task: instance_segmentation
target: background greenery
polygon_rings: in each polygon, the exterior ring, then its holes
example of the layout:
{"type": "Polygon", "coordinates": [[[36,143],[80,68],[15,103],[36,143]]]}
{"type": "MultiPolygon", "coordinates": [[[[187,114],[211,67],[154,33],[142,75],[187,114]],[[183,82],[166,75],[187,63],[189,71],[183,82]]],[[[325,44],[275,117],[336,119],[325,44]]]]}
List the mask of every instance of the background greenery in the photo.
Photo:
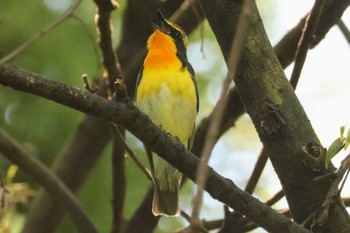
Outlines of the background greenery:
{"type": "MultiPolygon", "coordinates": [[[[82,74],[87,74],[90,79],[101,75],[103,71],[100,62],[100,55],[96,43],[97,38],[94,17],[96,9],[93,1],[83,1],[76,14],[84,24],[73,18],[68,19],[60,26],[43,37],[22,53],[13,61],[15,65],[44,75],[75,87],[83,88],[82,74]]],[[[19,92],[0,86],[0,126],[34,153],[41,160],[50,165],[69,137],[82,117],[81,113],[40,98],[19,92]]],[[[53,0],[19,1],[0,0],[0,58],[16,48],[22,43],[63,14],[72,1],[66,0],[57,1],[53,0]]],[[[201,103],[198,121],[209,113],[216,102],[226,70],[221,54],[209,27],[206,22],[190,36],[188,56],[197,74],[201,103]],[[202,39],[201,29],[205,33],[202,39]],[[201,52],[201,43],[205,51],[201,52]]],[[[222,174],[231,178],[240,186],[244,185],[254,164],[254,160],[259,151],[259,144],[256,134],[247,117],[243,117],[238,123],[234,130],[229,131],[217,145],[214,151],[214,157],[211,162],[214,167],[221,167],[222,174]]],[[[79,196],[101,232],[108,232],[111,225],[111,147],[108,147],[94,170],[79,193],[79,196]]],[[[131,160],[127,157],[127,191],[125,211],[125,217],[130,217],[141,201],[149,185],[148,181],[131,160]]],[[[275,0],[259,1],[259,8],[269,35],[273,43],[291,26],[280,21],[281,9],[275,0]]],[[[274,180],[274,173],[270,172],[262,178],[263,182],[269,182],[269,189],[265,186],[260,186],[257,195],[263,199],[272,194],[279,189],[279,183],[274,180]]],[[[120,0],[121,9],[114,11],[112,22],[115,28],[113,35],[117,47],[120,34],[121,21],[127,0],[120,0]]],[[[215,201],[205,198],[206,202],[204,206],[204,214],[206,218],[217,218],[223,215],[222,211],[215,201]]],[[[193,188],[191,184],[187,184],[181,195],[181,202],[185,210],[189,211],[193,188]]],[[[143,155],[142,144],[128,134],[128,142],[142,161],[146,163],[146,159],[143,155]]],[[[37,184],[29,177],[20,172],[13,182],[29,182],[33,190],[39,190],[37,184]]],[[[173,228],[174,221],[162,219],[157,232],[167,232],[167,227],[173,228]]],[[[66,219],[58,232],[75,232],[70,220],[66,219]]],[[[5,173],[9,164],[0,156],[0,173],[5,173]]],[[[337,137],[337,127],[329,137],[337,137]]],[[[27,206],[23,206],[17,210],[24,213],[27,206]]],[[[178,217],[177,225],[184,224],[182,219],[178,217]]],[[[295,18],[300,18],[306,11],[295,18]]],[[[342,115],[349,117],[345,111],[342,115]]],[[[334,123],[339,125],[344,123],[334,123]]]]}

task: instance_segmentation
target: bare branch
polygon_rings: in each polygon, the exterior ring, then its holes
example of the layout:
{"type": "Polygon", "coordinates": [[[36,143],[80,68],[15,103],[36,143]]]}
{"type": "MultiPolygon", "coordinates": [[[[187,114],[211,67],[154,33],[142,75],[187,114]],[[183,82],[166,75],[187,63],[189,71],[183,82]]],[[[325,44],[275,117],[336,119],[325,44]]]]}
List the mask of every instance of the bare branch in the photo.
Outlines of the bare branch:
{"type": "Polygon", "coordinates": [[[291,85],[295,89],[297,85],[303,66],[306,59],[307,53],[309,49],[316,28],[318,24],[319,18],[321,14],[326,0],[316,0],[314,5],[306,20],[304,29],[298,44],[298,47],[296,51],[295,58],[295,64],[290,80],[291,85]]]}
{"type": "MultiPolygon", "coordinates": [[[[293,90],[288,83],[275,55],[264,29],[258,11],[253,18],[253,25],[248,32],[249,43],[246,43],[239,61],[239,68],[235,83],[245,107],[253,122],[258,134],[266,149],[283,187],[295,221],[301,222],[314,211],[316,205],[321,205],[326,191],[329,187],[329,183],[314,184],[313,179],[317,174],[310,167],[305,165],[302,161],[309,157],[322,165],[323,148],[293,90]],[[302,148],[311,149],[306,151],[302,148]]],[[[238,21],[239,14],[243,1],[200,0],[202,8],[215,35],[225,59],[228,60],[230,48],[235,32],[231,29],[238,21]]],[[[348,230],[350,225],[345,223],[346,217],[337,207],[331,210],[338,219],[329,224],[337,229],[336,222],[343,222],[348,230]]]]}
{"type": "MultiPolygon", "coordinates": [[[[200,162],[198,158],[184,148],[182,144],[164,132],[147,117],[144,113],[140,112],[130,100],[126,99],[115,101],[109,101],[101,97],[63,84],[52,80],[47,79],[37,74],[23,70],[11,65],[2,65],[0,68],[0,82],[2,85],[9,86],[15,89],[43,97],[64,105],[122,126],[133,134],[149,147],[153,151],[164,159],[193,181],[196,181],[196,171],[200,162]]],[[[271,232],[283,232],[287,228],[291,231],[305,233],[310,232],[283,216],[240,189],[231,181],[217,174],[212,168],[208,167],[208,177],[205,189],[213,198],[236,210],[251,219],[259,225],[271,232]]]]}
{"type": "MultiPolygon", "coordinates": [[[[126,144],[125,140],[121,140],[121,141],[123,144],[124,148],[128,154],[133,160],[135,163],[144,174],[149,181],[152,182],[152,177],[145,167],[139,160],[130,147],[126,144]]],[[[119,132],[118,130],[117,132],[119,137],[121,138],[122,136],[119,132]]]]}
{"type": "Polygon", "coordinates": [[[31,38],[25,42],[16,49],[4,57],[0,60],[0,65],[3,64],[7,63],[14,59],[15,57],[26,49],[36,41],[55,28],[61,24],[67,19],[73,16],[73,14],[78,7],[82,1],[83,0],[77,0],[76,3],[72,4],[63,15],[51,24],[43,29],[31,38]]]}
{"type": "Polygon", "coordinates": [[[94,87],[92,88],[88,79],[88,76],[85,74],[83,74],[82,77],[84,84],[84,88],[91,93],[96,93],[98,89],[99,88],[94,87]]]}
{"type": "MultiPolygon", "coordinates": [[[[99,43],[103,57],[103,63],[107,73],[109,91],[108,98],[111,99],[114,92],[115,94],[115,98],[122,97],[127,97],[126,87],[123,79],[121,69],[118,58],[114,51],[112,43],[110,17],[113,10],[119,7],[118,3],[113,0],[94,0],[98,8],[97,22],[100,39],[99,43]]],[[[112,169],[113,173],[112,180],[112,204],[113,208],[112,233],[121,233],[123,229],[122,225],[124,221],[123,216],[123,212],[126,189],[125,164],[124,150],[125,130],[118,126],[113,126],[113,130],[115,130],[113,139],[112,158],[112,169]]]]}
{"type": "MultiPolygon", "coordinates": [[[[316,212],[308,218],[313,220],[311,227],[311,229],[317,229],[317,232],[321,232],[320,229],[325,229],[327,221],[328,221],[330,208],[341,201],[339,197],[342,188],[339,189],[339,185],[343,179],[345,174],[346,178],[350,168],[350,153],[341,163],[340,167],[338,169],[335,174],[328,192],[322,205],[321,209],[316,212]]],[[[350,218],[348,218],[349,223],[350,222],[350,218]]]]}
{"type": "Polygon", "coordinates": [[[342,19],[340,19],[337,23],[338,26],[343,34],[349,45],[350,45],[350,31],[342,19]]]}
{"type": "Polygon", "coordinates": [[[102,52],[103,58],[103,63],[105,68],[107,72],[108,84],[111,92],[108,98],[111,98],[115,90],[114,83],[116,79],[121,73],[121,68],[118,60],[113,50],[111,33],[112,33],[110,22],[111,13],[114,9],[118,8],[118,4],[112,0],[107,1],[101,0],[94,0],[94,1],[98,7],[98,12],[96,16],[96,20],[97,22],[100,39],[99,44],[102,52]]]}
{"type": "MultiPolygon", "coordinates": [[[[327,0],[323,9],[322,14],[319,19],[319,23],[314,34],[314,39],[311,41],[310,48],[314,48],[315,46],[319,44],[328,32],[341,18],[344,12],[348,7],[350,5],[350,1],[338,0],[327,0]]],[[[287,34],[276,44],[274,48],[281,64],[285,68],[290,65],[295,57],[295,52],[297,49],[298,41],[299,41],[304,27],[306,19],[310,13],[303,17],[297,25],[289,30],[287,34]]]]}
{"type": "MultiPolygon", "coordinates": [[[[247,29],[249,27],[250,21],[252,14],[253,9],[252,8],[253,1],[249,0],[246,0],[244,5],[240,19],[238,23],[237,32],[236,36],[232,43],[231,50],[228,62],[228,73],[226,78],[222,86],[222,93],[220,98],[215,108],[209,127],[208,133],[204,144],[204,148],[202,154],[202,160],[201,164],[198,169],[197,174],[197,182],[198,186],[197,191],[195,198],[193,202],[192,219],[192,224],[196,225],[200,223],[199,216],[201,206],[204,187],[206,180],[207,170],[206,170],[210,155],[215,145],[224,110],[227,102],[228,94],[229,87],[236,73],[238,61],[240,54],[241,49],[246,37],[247,29]]],[[[195,228],[199,226],[194,226],[195,228]]]]}
{"type": "Polygon", "coordinates": [[[251,194],[252,194],[256,186],[268,160],[268,156],[265,149],[263,147],[262,149],[256,163],[252,173],[246,185],[245,190],[247,192],[251,194]]]}
{"type": "Polygon", "coordinates": [[[30,175],[40,184],[47,190],[48,190],[58,203],[61,203],[63,207],[65,207],[79,231],[89,233],[97,233],[97,230],[86,213],[84,208],[74,195],[57,176],[53,173],[44,165],[20,145],[12,138],[2,130],[0,128],[0,150],[4,156],[5,156],[13,162],[30,175]]]}
{"type": "Polygon", "coordinates": [[[113,136],[112,161],[112,208],[112,228],[111,233],[119,233],[123,232],[124,221],[123,214],[124,204],[126,189],[125,160],[124,150],[125,130],[117,126],[112,125],[114,134],[113,136]],[[122,133],[120,132],[122,129],[122,133]]]}

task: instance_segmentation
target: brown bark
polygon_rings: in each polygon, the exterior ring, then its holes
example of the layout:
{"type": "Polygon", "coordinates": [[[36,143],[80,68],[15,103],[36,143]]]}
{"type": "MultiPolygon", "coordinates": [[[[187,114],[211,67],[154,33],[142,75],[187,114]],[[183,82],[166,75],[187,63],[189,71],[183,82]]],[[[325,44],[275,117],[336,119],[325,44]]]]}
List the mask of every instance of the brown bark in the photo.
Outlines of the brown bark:
{"type": "MultiPolygon", "coordinates": [[[[304,111],[287,80],[266,35],[257,8],[247,37],[247,42],[243,50],[235,83],[246,109],[252,120],[277,173],[284,189],[294,220],[300,223],[321,208],[322,203],[329,188],[330,182],[326,181],[317,183],[312,180],[322,173],[323,156],[323,148],[314,132],[304,111]],[[311,158],[313,162],[306,165],[302,163],[311,158]],[[309,150],[312,146],[313,151],[309,150]]],[[[235,29],[242,7],[242,1],[220,1],[220,4],[212,1],[200,0],[202,6],[211,27],[218,41],[225,58],[228,58],[231,44],[235,34],[235,29]]],[[[345,232],[350,231],[349,216],[336,206],[331,213],[337,216],[337,221],[329,221],[327,226],[328,232],[345,232]]]]}

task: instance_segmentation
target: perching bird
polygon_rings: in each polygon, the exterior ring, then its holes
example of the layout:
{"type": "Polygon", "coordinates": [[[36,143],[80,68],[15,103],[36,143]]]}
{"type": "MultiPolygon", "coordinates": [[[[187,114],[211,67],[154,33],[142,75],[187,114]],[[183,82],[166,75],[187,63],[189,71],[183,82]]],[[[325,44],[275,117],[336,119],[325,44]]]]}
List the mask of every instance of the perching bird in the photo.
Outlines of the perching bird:
{"type": "MultiPolygon", "coordinates": [[[[187,149],[191,148],[195,125],[196,118],[199,106],[197,85],[195,75],[192,67],[188,61],[186,53],[187,43],[187,37],[183,30],[178,26],[166,20],[160,11],[158,11],[159,20],[158,25],[152,24],[154,32],[149,38],[147,42],[148,52],[138,77],[136,88],[136,104],[140,110],[147,114],[154,123],[158,125],[172,136],[178,139],[187,149]]],[[[151,155],[150,162],[150,166],[154,184],[154,194],[153,198],[152,211],[155,216],[161,215],[166,216],[177,216],[180,212],[178,197],[178,190],[182,175],[179,171],[160,157],[156,155],[151,155]]]]}

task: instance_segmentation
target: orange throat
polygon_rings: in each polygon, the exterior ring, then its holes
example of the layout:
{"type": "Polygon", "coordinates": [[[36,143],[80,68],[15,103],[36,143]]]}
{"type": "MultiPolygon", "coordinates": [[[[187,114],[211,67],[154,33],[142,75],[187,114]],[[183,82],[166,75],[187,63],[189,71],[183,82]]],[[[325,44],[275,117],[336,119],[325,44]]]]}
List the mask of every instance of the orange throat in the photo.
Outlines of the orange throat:
{"type": "Polygon", "coordinates": [[[148,52],[144,62],[144,68],[153,68],[157,69],[164,68],[181,68],[181,62],[176,55],[176,46],[172,38],[168,35],[158,30],[157,30],[149,37],[147,44],[148,52]]]}

